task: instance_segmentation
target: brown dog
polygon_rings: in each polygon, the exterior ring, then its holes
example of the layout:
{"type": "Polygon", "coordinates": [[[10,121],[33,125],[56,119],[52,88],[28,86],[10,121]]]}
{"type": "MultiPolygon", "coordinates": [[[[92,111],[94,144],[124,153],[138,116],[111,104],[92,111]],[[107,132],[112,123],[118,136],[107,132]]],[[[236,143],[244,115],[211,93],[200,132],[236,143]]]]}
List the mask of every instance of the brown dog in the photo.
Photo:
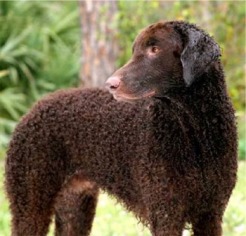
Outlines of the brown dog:
{"type": "Polygon", "coordinates": [[[142,31],[134,42],[132,59],[105,82],[109,90],[117,100],[130,101],[135,103],[116,102],[109,93],[99,90],[88,90],[74,89],[57,92],[38,102],[17,126],[10,144],[6,164],[6,187],[12,214],[12,236],[44,236],[47,232],[51,216],[55,212],[56,235],[70,236],[89,235],[94,217],[98,193],[98,189],[102,189],[113,195],[146,224],[154,236],[181,236],[186,222],[191,223],[195,236],[222,236],[221,224],[224,211],[236,181],[237,161],[237,143],[234,111],[227,94],[223,72],[219,59],[220,51],[218,46],[211,37],[195,26],[184,22],[168,22],[153,24],[142,31]]]}

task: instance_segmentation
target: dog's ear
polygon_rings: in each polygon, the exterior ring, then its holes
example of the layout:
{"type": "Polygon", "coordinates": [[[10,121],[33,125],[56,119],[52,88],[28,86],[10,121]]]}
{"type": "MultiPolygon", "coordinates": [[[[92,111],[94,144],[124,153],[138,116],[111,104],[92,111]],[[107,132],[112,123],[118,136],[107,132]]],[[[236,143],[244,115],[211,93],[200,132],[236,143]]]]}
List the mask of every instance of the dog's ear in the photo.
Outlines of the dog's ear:
{"type": "Polygon", "coordinates": [[[185,31],[182,32],[186,37],[184,48],[181,54],[181,60],[183,68],[183,77],[185,82],[187,86],[190,86],[194,80],[205,72],[207,68],[211,65],[212,62],[219,58],[220,54],[220,49],[217,43],[209,36],[204,32],[194,27],[185,27],[185,31]]]}

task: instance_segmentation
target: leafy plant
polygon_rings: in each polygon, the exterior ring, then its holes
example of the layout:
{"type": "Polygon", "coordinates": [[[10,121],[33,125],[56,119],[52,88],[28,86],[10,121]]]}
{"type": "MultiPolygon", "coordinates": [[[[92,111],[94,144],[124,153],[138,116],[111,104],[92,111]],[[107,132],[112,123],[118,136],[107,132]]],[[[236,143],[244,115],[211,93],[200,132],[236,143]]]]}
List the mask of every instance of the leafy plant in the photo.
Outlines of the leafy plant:
{"type": "Polygon", "coordinates": [[[77,5],[75,2],[66,3],[65,9],[61,3],[57,2],[50,3],[37,1],[0,2],[0,3],[0,27],[1,32],[0,37],[0,113],[0,146],[6,146],[10,134],[13,129],[15,123],[33,102],[40,98],[43,94],[60,88],[69,87],[77,85],[78,79],[80,45],[79,20],[77,5]]]}
{"type": "Polygon", "coordinates": [[[16,89],[14,88],[7,88],[1,91],[0,92],[0,112],[1,116],[0,117],[0,149],[6,146],[8,142],[9,138],[9,135],[12,131],[16,123],[16,122],[20,117],[23,112],[26,111],[25,98],[25,96],[16,89]]]}

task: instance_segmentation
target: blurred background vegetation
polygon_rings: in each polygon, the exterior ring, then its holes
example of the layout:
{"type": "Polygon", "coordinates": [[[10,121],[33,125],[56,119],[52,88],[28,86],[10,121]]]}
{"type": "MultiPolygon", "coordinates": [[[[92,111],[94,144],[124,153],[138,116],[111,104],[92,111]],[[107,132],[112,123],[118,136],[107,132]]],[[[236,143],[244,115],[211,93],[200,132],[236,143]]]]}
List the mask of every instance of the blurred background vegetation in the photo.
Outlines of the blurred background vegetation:
{"type": "MultiPolygon", "coordinates": [[[[80,8],[85,7],[76,1],[32,1],[21,0],[17,1],[0,1],[0,175],[2,181],[3,169],[3,162],[7,145],[12,131],[20,118],[30,107],[35,101],[45,94],[61,88],[66,88],[74,86],[83,86],[83,77],[79,78],[81,63],[85,59],[81,53],[81,47],[83,39],[80,8]]],[[[123,65],[129,59],[131,52],[131,45],[137,33],[144,27],[159,20],[187,20],[200,26],[210,33],[220,45],[222,50],[222,61],[224,66],[229,92],[235,106],[238,119],[239,135],[239,160],[245,160],[246,150],[245,123],[246,119],[245,110],[245,72],[246,68],[245,59],[245,1],[122,1],[116,1],[116,7],[113,13],[105,8],[99,9],[102,15],[115,14],[115,21],[106,23],[111,25],[117,33],[116,40],[118,45],[116,67],[123,65]]],[[[237,206],[238,202],[246,203],[242,182],[240,182],[241,189],[237,189],[234,206],[226,216],[225,235],[246,235],[245,215],[237,206]]],[[[0,235],[9,235],[9,215],[4,197],[1,192],[0,197],[0,235]]],[[[128,225],[129,221],[124,225],[112,226],[120,229],[114,231],[112,228],[104,233],[95,233],[92,235],[150,235],[146,233],[133,233],[115,234],[128,225]]],[[[241,172],[240,180],[246,183],[245,176],[241,172]]],[[[104,209],[105,197],[102,197],[102,204],[100,209],[104,209]]],[[[240,171],[245,171],[245,163],[242,163],[240,171]]],[[[117,214],[125,214],[121,209],[117,214]]],[[[96,221],[100,224],[100,216],[96,221]]],[[[99,227],[98,231],[103,230],[107,230],[99,227]]]]}

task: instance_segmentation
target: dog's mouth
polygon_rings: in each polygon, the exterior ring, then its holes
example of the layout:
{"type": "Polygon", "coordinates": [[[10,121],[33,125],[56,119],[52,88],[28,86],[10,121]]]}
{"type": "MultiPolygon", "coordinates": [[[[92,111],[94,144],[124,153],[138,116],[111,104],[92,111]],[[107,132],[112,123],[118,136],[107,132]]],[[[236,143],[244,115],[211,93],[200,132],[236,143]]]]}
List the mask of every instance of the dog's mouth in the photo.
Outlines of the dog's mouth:
{"type": "Polygon", "coordinates": [[[156,92],[152,90],[152,91],[145,92],[144,94],[140,94],[138,95],[134,94],[120,93],[112,93],[115,99],[118,101],[132,102],[142,99],[149,98],[154,96],[156,92]]]}

